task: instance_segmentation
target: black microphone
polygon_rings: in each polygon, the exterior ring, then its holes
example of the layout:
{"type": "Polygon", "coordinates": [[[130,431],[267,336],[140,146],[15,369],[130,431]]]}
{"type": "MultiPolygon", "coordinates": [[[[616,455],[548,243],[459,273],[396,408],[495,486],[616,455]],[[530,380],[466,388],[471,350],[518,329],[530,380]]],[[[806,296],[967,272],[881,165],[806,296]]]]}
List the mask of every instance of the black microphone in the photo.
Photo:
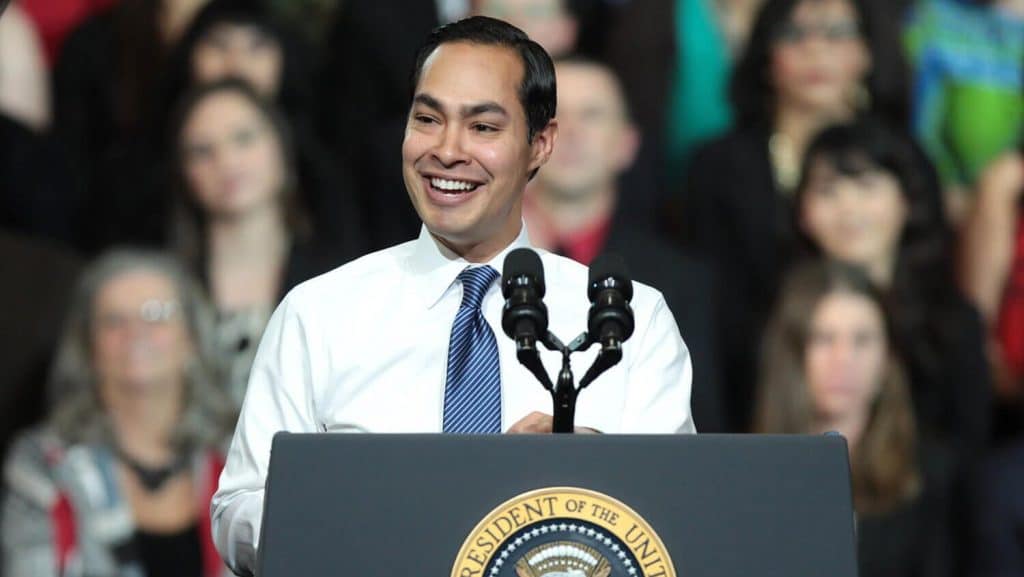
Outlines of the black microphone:
{"type": "Polygon", "coordinates": [[[589,338],[601,344],[603,349],[616,348],[631,336],[634,330],[634,315],[629,303],[633,295],[633,289],[630,275],[623,259],[616,254],[600,255],[592,264],[589,270],[588,296],[592,304],[589,312],[588,325],[589,338]]]}
{"type": "Polygon", "coordinates": [[[543,267],[539,256],[532,249],[520,248],[512,251],[505,257],[502,275],[502,293],[506,301],[503,309],[502,326],[504,332],[520,346],[526,345],[532,348],[538,339],[544,340],[548,330],[548,312],[542,301],[545,291],[543,267]]]}

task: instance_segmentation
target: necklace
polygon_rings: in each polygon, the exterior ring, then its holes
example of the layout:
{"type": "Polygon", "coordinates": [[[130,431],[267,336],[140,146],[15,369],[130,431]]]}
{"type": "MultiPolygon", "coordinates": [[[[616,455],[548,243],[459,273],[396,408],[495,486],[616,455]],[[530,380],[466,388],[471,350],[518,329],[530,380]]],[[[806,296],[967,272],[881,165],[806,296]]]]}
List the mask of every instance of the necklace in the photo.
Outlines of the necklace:
{"type": "Polygon", "coordinates": [[[161,467],[151,467],[143,464],[125,453],[119,446],[117,452],[118,457],[136,476],[146,491],[152,493],[157,491],[172,477],[186,468],[189,460],[186,455],[180,454],[170,463],[161,467]]]}

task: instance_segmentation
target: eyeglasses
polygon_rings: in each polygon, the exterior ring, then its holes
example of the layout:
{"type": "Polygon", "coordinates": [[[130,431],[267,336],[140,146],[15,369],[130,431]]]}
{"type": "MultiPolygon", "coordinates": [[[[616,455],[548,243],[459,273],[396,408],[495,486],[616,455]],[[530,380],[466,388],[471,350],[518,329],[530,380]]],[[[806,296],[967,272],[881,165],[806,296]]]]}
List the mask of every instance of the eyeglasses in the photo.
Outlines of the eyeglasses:
{"type": "Polygon", "coordinates": [[[177,316],[181,310],[178,301],[167,301],[156,299],[151,299],[143,302],[135,313],[122,311],[108,312],[97,315],[95,320],[98,327],[105,329],[118,329],[123,328],[133,321],[139,322],[144,326],[153,327],[163,325],[177,316]]]}
{"type": "Polygon", "coordinates": [[[790,45],[800,44],[812,36],[817,36],[829,42],[842,42],[861,38],[861,31],[859,26],[855,21],[846,20],[844,21],[824,22],[811,25],[791,23],[784,24],[776,33],[773,39],[777,42],[790,45]]]}

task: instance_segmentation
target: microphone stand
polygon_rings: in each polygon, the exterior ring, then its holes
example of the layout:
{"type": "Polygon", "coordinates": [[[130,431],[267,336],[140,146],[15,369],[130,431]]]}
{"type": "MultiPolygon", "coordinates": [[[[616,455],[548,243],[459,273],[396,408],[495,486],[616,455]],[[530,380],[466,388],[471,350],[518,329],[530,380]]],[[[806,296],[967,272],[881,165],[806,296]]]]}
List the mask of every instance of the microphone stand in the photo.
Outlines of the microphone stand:
{"type": "Polygon", "coordinates": [[[535,340],[527,337],[516,338],[517,348],[517,358],[535,377],[552,396],[553,406],[553,433],[574,433],[575,406],[579,392],[592,383],[595,379],[620,361],[622,357],[621,342],[616,340],[603,347],[592,365],[581,380],[578,388],[575,384],[570,358],[573,353],[586,350],[598,341],[589,336],[587,332],[581,334],[566,347],[554,334],[549,331],[540,341],[548,350],[560,352],[562,356],[562,365],[554,385],[542,364],[535,340]]]}

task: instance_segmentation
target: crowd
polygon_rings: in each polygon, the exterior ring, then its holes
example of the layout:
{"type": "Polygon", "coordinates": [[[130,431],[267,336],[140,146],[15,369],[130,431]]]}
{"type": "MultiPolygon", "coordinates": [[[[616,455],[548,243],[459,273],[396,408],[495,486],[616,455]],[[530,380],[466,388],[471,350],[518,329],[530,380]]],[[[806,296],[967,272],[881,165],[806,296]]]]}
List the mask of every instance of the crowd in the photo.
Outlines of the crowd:
{"type": "Polygon", "coordinates": [[[553,154],[528,185],[523,212],[532,244],[586,264],[608,251],[623,255],[635,278],[662,291],[693,362],[692,414],[699,432],[815,434],[839,430],[849,445],[861,575],[868,577],[1024,575],[1024,146],[1024,0],[60,0],[12,0],[0,20],[0,258],[4,328],[0,342],[0,445],[4,462],[0,507],[0,577],[99,575],[212,576],[227,572],[211,541],[209,507],[260,339],[276,305],[297,284],[369,253],[416,237],[421,225],[402,182],[401,149],[410,107],[410,75],[419,45],[433,28],[476,13],[501,18],[523,29],[553,56],[557,78],[559,134],[553,154]]]}

